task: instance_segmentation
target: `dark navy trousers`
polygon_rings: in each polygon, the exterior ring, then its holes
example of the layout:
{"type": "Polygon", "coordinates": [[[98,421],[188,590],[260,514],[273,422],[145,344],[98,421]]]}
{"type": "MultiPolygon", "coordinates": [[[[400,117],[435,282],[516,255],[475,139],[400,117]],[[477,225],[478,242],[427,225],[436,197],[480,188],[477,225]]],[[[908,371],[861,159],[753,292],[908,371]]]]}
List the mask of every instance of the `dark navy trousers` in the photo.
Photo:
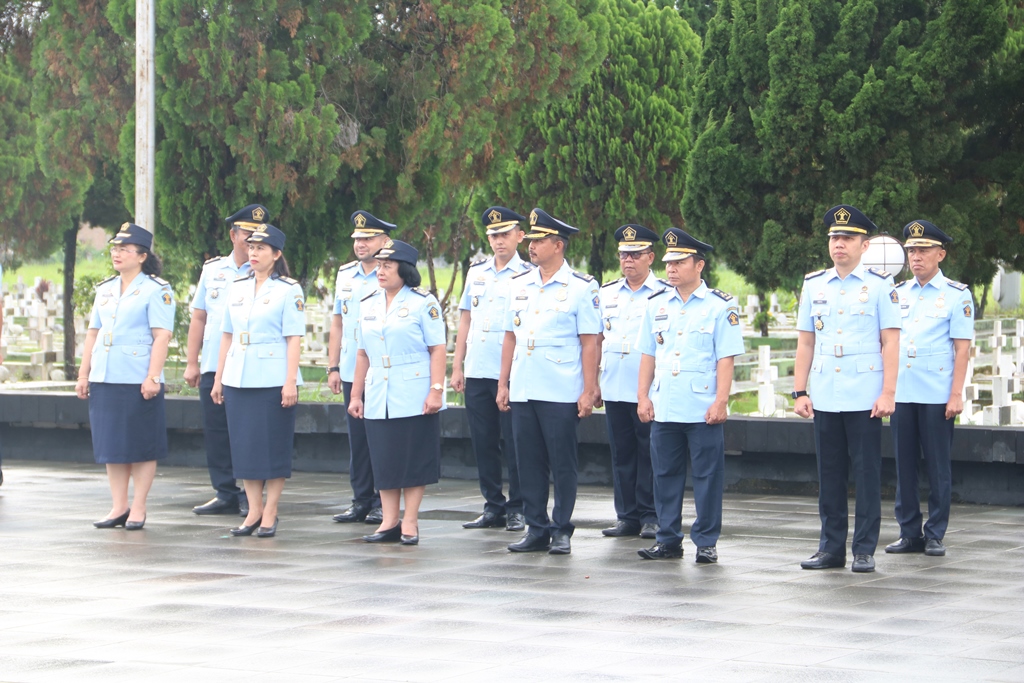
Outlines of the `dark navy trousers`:
{"type": "Polygon", "coordinates": [[[955,419],[945,419],[945,404],[897,403],[891,424],[895,449],[898,480],[895,509],[895,517],[900,526],[900,537],[914,539],[922,538],[922,520],[918,484],[918,467],[923,455],[930,488],[928,499],[928,519],[923,526],[923,536],[927,539],[942,540],[948,526],[951,500],[951,448],[955,419]]]}
{"type": "Polygon", "coordinates": [[[216,372],[207,372],[200,375],[200,396],[204,442],[211,482],[217,498],[232,503],[237,501],[241,492],[233,473],[226,411],[225,406],[214,403],[211,397],[216,372]]]}
{"type": "Polygon", "coordinates": [[[856,489],[855,522],[852,546],[853,554],[873,555],[877,546],[881,519],[880,475],[881,465],[881,418],[870,418],[871,411],[828,412],[815,410],[813,417],[819,481],[819,513],[821,524],[819,551],[845,557],[848,534],[848,484],[851,467],[856,489]]]}
{"type": "Polygon", "coordinates": [[[529,400],[511,403],[514,439],[518,461],[524,516],[531,535],[546,536],[556,532],[572,534],[574,527],[571,520],[577,493],[578,446],[576,429],[579,421],[577,404],[529,400]],[[547,512],[549,485],[553,479],[554,502],[550,519],[547,512]]]}
{"type": "Polygon", "coordinates": [[[715,546],[721,533],[724,478],[724,424],[656,422],[651,425],[651,456],[654,480],[654,498],[658,521],[657,542],[678,547],[683,538],[681,519],[688,460],[692,460],[692,481],[697,516],[690,529],[691,541],[699,547],[715,546]]]}
{"type": "MultiPolygon", "coordinates": [[[[364,420],[353,417],[346,412],[350,450],[350,482],[353,492],[353,503],[374,508],[381,506],[379,495],[375,488],[368,443],[366,436],[364,420]]],[[[352,383],[343,381],[342,386],[346,409],[350,402],[352,383]]]]}
{"type": "Polygon", "coordinates": [[[640,421],[636,403],[605,401],[605,408],[613,468],[614,504],[618,520],[636,525],[656,523],[657,517],[654,506],[653,487],[653,475],[650,450],[651,424],[640,421]]]}
{"type": "Polygon", "coordinates": [[[485,500],[484,510],[500,516],[512,513],[521,513],[523,506],[520,488],[518,467],[514,442],[511,412],[503,412],[498,409],[496,401],[498,383],[497,379],[477,378],[465,378],[465,403],[472,445],[477,464],[481,492],[485,500]],[[509,493],[507,501],[502,491],[503,474],[502,461],[503,452],[507,463],[509,478],[509,493]]]}

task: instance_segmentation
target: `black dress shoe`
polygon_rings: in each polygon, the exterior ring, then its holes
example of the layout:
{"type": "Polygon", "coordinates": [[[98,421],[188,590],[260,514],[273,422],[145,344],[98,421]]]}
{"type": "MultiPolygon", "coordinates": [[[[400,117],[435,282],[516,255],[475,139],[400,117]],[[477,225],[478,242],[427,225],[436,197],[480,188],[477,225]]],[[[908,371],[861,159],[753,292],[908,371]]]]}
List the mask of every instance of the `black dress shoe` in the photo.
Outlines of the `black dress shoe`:
{"type": "Polygon", "coordinates": [[[463,528],[470,529],[489,528],[505,526],[506,522],[506,516],[493,513],[493,512],[486,511],[472,521],[462,524],[463,528]]]}
{"type": "Polygon", "coordinates": [[[401,524],[400,522],[392,528],[362,536],[362,540],[369,543],[380,543],[400,541],[402,536],[401,529],[401,524]]]}
{"type": "Polygon", "coordinates": [[[525,531],[525,519],[523,513],[509,513],[507,516],[506,531],[517,532],[525,531]]]}
{"type": "Polygon", "coordinates": [[[610,537],[627,537],[636,536],[641,532],[641,527],[637,524],[620,520],[612,527],[602,530],[602,535],[610,537]]]}
{"type": "Polygon", "coordinates": [[[851,571],[858,573],[869,573],[875,571],[875,563],[872,555],[865,554],[854,554],[854,560],[851,566],[851,571]]]}
{"type": "Polygon", "coordinates": [[[658,543],[648,549],[639,550],[638,554],[641,558],[653,560],[662,559],[681,559],[683,556],[683,550],[681,544],[677,545],[670,545],[658,543]]]}
{"type": "Polygon", "coordinates": [[[363,522],[366,518],[369,511],[369,506],[358,504],[353,504],[343,512],[333,516],[333,521],[340,523],[354,523],[363,522]]]}
{"type": "Polygon", "coordinates": [[[370,509],[365,518],[363,523],[370,524],[381,524],[383,520],[382,507],[375,507],[370,509]]]}
{"type": "Polygon", "coordinates": [[[845,566],[845,556],[840,556],[825,552],[817,552],[809,559],[801,562],[802,569],[817,569],[840,568],[845,566]]]}
{"type": "Polygon", "coordinates": [[[549,554],[554,555],[567,555],[571,553],[570,535],[568,533],[560,532],[552,535],[549,554]]]}
{"type": "Polygon", "coordinates": [[[277,528],[279,519],[275,517],[274,524],[270,527],[266,527],[260,526],[256,532],[256,536],[262,538],[266,538],[273,537],[276,533],[277,528]]]}
{"type": "Polygon", "coordinates": [[[403,533],[400,538],[400,545],[418,545],[419,541],[418,532],[418,528],[415,534],[408,535],[403,533]]]}
{"type": "Polygon", "coordinates": [[[716,546],[707,546],[705,547],[698,547],[695,560],[696,563],[705,564],[718,563],[718,556],[716,546]]]}
{"type": "Polygon", "coordinates": [[[514,552],[528,552],[545,551],[549,549],[550,543],[550,538],[547,534],[537,535],[527,533],[518,541],[507,546],[508,550],[514,552]]]}
{"type": "Polygon", "coordinates": [[[890,544],[885,547],[885,552],[894,554],[911,553],[917,553],[924,552],[925,548],[925,543],[924,538],[911,538],[901,537],[895,542],[890,544]]]}
{"type": "Polygon", "coordinates": [[[233,502],[227,501],[216,497],[205,504],[194,507],[191,511],[195,514],[200,515],[234,514],[239,512],[239,505],[237,501],[233,502]]]}
{"type": "Polygon", "coordinates": [[[241,525],[238,527],[230,529],[231,536],[251,536],[256,529],[261,525],[262,519],[261,518],[251,525],[241,525]]]}
{"type": "Polygon", "coordinates": [[[142,521],[126,521],[125,526],[125,530],[142,530],[145,524],[146,518],[145,515],[142,521]]]}
{"type": "Polygon", "coordinates": [[[108,518],[94,522],[94,527],[102,529],[110,528],[114,528],[118,526],[125,526],[130,513],[130,509],[119,516],[112,518],[108,518]]]}
{"type": "Polygon", "coordinates": [[[946,554],[946,550],[941,540],[937,539],[928,539],[924,551],[925,555],[930,556],[943,556],[946,554]]]}
{"type": "Polygon", "coordinates": [[[640,533],[640,537],[644,539],[655,539],[658,528],[658,525],[654,523],[647,523],[642,526],[640,533]]]}

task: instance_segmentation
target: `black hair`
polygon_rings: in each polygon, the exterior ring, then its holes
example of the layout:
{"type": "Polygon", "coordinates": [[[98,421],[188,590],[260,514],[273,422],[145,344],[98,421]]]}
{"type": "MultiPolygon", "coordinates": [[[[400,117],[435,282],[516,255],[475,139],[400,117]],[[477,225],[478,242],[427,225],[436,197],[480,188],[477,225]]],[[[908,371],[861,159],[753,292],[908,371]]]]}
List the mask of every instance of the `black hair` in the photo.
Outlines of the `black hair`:
{"type": "Polygon", "coordinates": [[[567,251],[569,247],[569,238],[559,235],[552,235],[555,239],[563,244],[563,253],[567,251]]]}
{"type": "Polygon", "coordinates": [[[421,284],[422,278],[416,266],[403,261],[398,261],[398,275],[403,280],[404,284],[410,287],[417,287],[421,284]]]}
{"type": "Polygon", "coordinates": [[[284,255],[280,250],[271,247],[275,254],[280,254],[280,257],[275,260],[272,272],[272,276],[277,277],[290,277],[290,270],[284,255]]]}
{"type": "Polygon", "coordinates": [[[135,245],[139,254],[147,256],[141,265],[141,270],[146,275],[160,276],[162,272],[163,267],[161,259],[149,249],[141,245],[135,245]]]}

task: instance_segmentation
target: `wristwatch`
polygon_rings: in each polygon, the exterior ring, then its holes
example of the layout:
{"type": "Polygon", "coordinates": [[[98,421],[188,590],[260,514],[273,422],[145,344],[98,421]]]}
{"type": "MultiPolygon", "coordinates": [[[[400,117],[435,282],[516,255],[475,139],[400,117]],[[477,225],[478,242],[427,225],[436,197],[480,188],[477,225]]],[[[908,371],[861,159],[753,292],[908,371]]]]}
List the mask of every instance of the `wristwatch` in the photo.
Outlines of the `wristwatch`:
{"type": "Polygon", "coordinates": [[[329,375],[334,372],[339,372],[340,374],[340,366],[330,366],[332,367],[328,367],[326,372],[328,376],[329,375]]]}
{"type": "Polygon", "coordinates": [[[430,390],[442,391],[444,386],[440,383],[436,383],[431,385],[430,390]]]}
{"type": "Polygon", "coordinates": [[[791,396],[794,400],[799,398],[808,396],[807,391],[795,391],[793,392],[792,392],[791,396]]]}
{"type": "Polygon", "coordinates": [[[153,383],[158,385],[161,383],[160,380],[159,376],[151,376],[153,377],[149,377],[149,378],[153,383]]]}

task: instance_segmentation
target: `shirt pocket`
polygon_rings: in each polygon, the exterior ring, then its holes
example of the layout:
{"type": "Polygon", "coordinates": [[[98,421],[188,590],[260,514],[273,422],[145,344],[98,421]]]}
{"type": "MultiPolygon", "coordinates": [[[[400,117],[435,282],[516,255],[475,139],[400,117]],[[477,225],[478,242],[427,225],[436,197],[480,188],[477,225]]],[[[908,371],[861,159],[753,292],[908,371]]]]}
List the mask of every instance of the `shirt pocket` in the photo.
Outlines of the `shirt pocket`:
{"type": "Polygon", "coordinates": [[[404,381],[429,380],[429,368],[426,368],[418,366],[411,366],[403,369],[402,376],[404,381]]]}
{"type": "Polygon", "coordinates": [[[144,375],[148,374],[149,364],[150,360],[151,346],[147,345],[127,345],[120,347],[122,352],[122,358],[125,366],[129,369],[131,373],[141,373],[144,375]]]}
{"type": "Polygon", "coordinates": [[[278,361],[286,359],[286,344],[259,344],[257,347],[257,357],[262,361],[278,361]]]}
{"type": "Polygon", "coordinates": [[[579,360],[580,354],[580,348],[575,346],[569,347],[552,347],[543,354],[548,361],[559,365],[572,364],[579,360]]]}
{"type": "Polygon", "coordinates": [[[953,365],[953,359],[947,357],[937,356],[929,359],[927,365],[929,373],[945,376],[951,376],[953,365]]]}
{"type": "Polygon", "coordinates": [[[688,337],[690,347],[703,350],[710,349],[713,345],[713,340],[715,325],[714,320],[706,320],[699,323],[694,323],[690,329],[688,337]]]}
{"type": "Polygon", "coordinates": [[[697,377],[696,377],[691,380],[691,388],[694,393],[704,394],[717,392],[716,377],[712,374],[703,374],[697,377]]]}
{"type": "Polygon", "coordinates": [[[877,356],[875,357],[858,359],[856,365],[858,373],[877,372],[882,372],[883,366],[881,356],[877,356]]]}
{"type": "Polygon", "coordinates": [[[859,305],[852,306],[850,310],[850,314],[854,319],[854,323],[857,329],[869,330],[876,329],[878,325],[876,318],[876,308],[870,301],[859,305]]]}

